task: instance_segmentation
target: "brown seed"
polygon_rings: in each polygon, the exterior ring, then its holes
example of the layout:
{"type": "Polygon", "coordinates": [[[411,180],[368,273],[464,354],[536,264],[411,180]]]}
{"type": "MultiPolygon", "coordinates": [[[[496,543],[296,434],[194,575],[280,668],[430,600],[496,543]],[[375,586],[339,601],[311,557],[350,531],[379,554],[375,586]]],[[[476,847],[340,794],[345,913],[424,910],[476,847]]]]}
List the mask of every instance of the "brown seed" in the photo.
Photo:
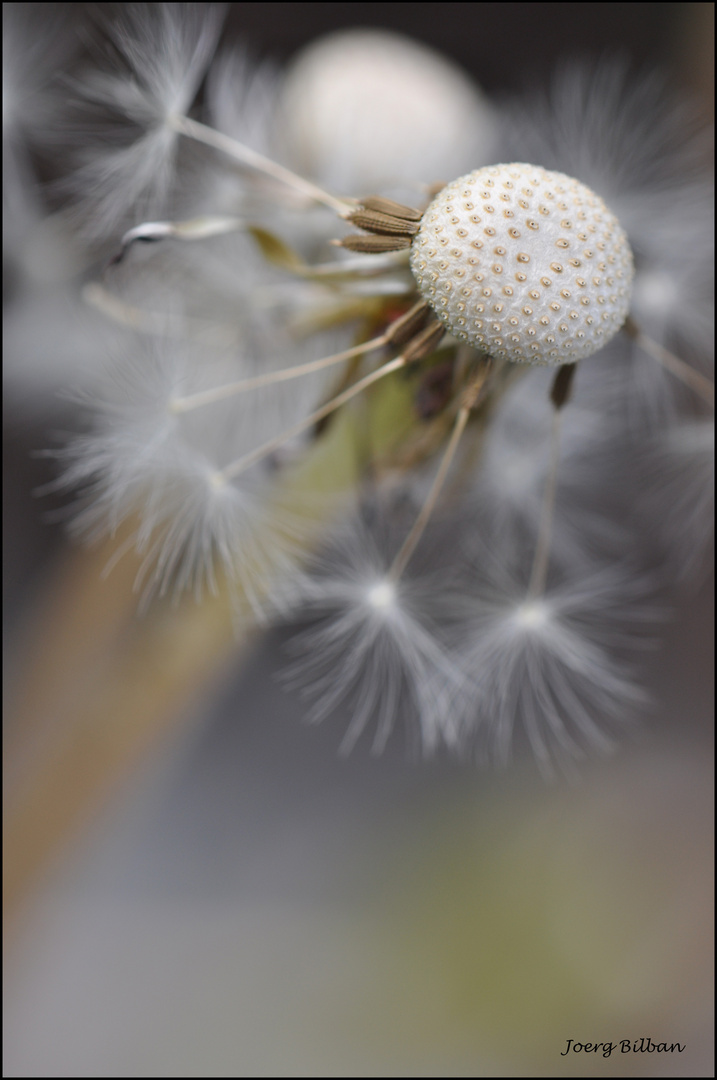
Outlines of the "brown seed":
{"type": "Polygon", "coordinates": [[[415,235],[419,228],[418,222],[398,218],[387,214],[383,214],[376,211],[359,209],[348,215],[347,219],[357,226],[367,231],[382,234],[411,236],[415,235]]]}
{"type": "Polygon", "coordinates": [[[400,218],[411,221],[420,221],[423,215],[421,211],[416,210],[394,201],[380,196],[372,195],[361,200],[361,205],[367,210],[371,210],[394,217],[400,218]]]}
{"type": "Polygon", "coordinates": [[[411,246],[410,238],[403,236],[385,236],[352,234],[342,239],[339,245],[349,250],[361,253],[381,253],[405,249],[411,246]]]}

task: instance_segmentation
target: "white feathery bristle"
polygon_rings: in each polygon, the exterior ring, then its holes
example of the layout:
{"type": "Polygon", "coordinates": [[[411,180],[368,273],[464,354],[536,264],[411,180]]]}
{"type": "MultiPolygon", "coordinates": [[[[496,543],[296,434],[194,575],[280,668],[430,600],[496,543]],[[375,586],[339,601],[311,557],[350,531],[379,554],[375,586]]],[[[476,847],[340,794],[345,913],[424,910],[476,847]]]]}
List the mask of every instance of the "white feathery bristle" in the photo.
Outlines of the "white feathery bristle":
{"type": "Polygon", "coordinates": [[[63,5],[45,5],[40,19],[34,7],[23,3],[4,3],[2,9],[3,93],[3,253],[6,264],[15,259],[23,260],[28,234],[36,227],[39,217],[45,210],[43,191],[30,150],[51,138],[65,104],[64,95],[58,92],[59,77],[71,59],[76,43],[69,30],[65,16],[57,9],[63,5]]]}
{"type": "MultiPolygon", "coordinates": [[[[582,365],[576,376],[570,403],[561,414],[560,445],[551,551],[562,562],[580,566],[596,554],[614,553],[618,558],[631,542],[627,520],[637,494],[634,477],[624,467],[625,455],[633,452],[620,429],[621,405],[612,372],[630,351],[627,338],[614,359],[615,344],[582,365]]],[[[554,373],[552,369],[533,367],[521,370],[519,379],[498,407],[486,436],[480,466],[472,480],[468,502],[484,531],[487,524],[494,543],[501,548],[517,534],[537,535],[550,466],[554,411],[549,395],[554,373]]]]}
{"type": "Polygon", "coordinates": [[[699,586],[710,567],[710,560],[706,557],[714,538],[715,454],[714,439],[714,420],[710,417],[677,419],[658,437],[655,433],[639,449],[640,489],[637,506],[640,519],[663,550],[663,557],[682,583],[692,578],[699,586]]]}
{"type": "Polygon", "coordinates": [[[222,568],[230,585],[238,581],[245,596],[259,615],[270,580],[281,576],[290,564],[294,547],[308,527],[305,514],[293,510],[286,499],[269,497],[267,462],[260,463],[234,479],[226,479],[221,470],[282,427],[282,389],[265,391],[178,414],[171,403],[187,393],[215,386],[242,372],[235,359],[213,355],[205,348],[200,365],[188,350],[175,345],[169,348],[137,346],[131,363],[125,362],[113,381],[108,380],[101,400],[93,395],[94,430],[77,438],[56,455],[66,468],[55,487],[79,489],[73,532],[91,539],[114,532],[130,517],[138,520],[134,546],[146,557],[141,575],[148,592],[178,592],[190,587],[199,595],[204,585],[215,588],[217,566],[222,568]]]}
{"type": "MultiPolygon", "coordinates": [[[[236,47],[220,53],[214,60],[208,72],[204,94],[204,102],[207,119],[217,131],[270,158],[275,156],[275,116],[279,77],[276,66],[269,61],[257,63],[244,48],[236,47]]],[[[293,206],[294,192],[284,184],[248,169],[243,174],[239,185],[235,165],[215,154],[210,161],[210,166],[196,192],[199,203],[212,215],[223,209],[230,213],[236,213],[238,208],[256,217],[257,213],[271,214],[274,227],[278,210],[287,199],[293,206]]]]}
{"type": "Polygon", "coordinates": [[[57,112],[59,94],[53,92],[53,84],[59,73],[67,64],[76,46],[64,14],[56,9],[58,5],[46,5],[39,19],[35,9],[24,3],[4,3],[3,8],[3,136],[4,149],[20,140],[47,137],[57,112]]]}
{"type": "Polygon", "coordinates": [[[189,111],[216,48],[223,16],[220,6],[209,4],[166,3],[130,6],[107,28],[124,68],[123,72],[89,71],[78,87],[83,100],[93,109],[94,129],[101,119],[118,119],[129,125],[120,140],[114,132],[111,144],[96,139],[80,150],[82,165],[70,180],[88,214],[83,226],[87,232],[108,233],[120,227],[130,210],[139,219],[155,216],[164,209],[175,180],[175,161],[178,138],[171,121],[189,111]]]}
{"type": "Polygon", "coordinates": [[[457,635],[468,674],[475,689],[466,699],[465,726],[473,735],[477,751],[505,764],[520,733],[527,738],[541,768],[549,774],[556,763],[565,768],[588,751],[608,752],[612,746],[612,736],[626,727],[646,700],[631,671],[635,650],[647,645],[649,628],[663,617],[647,600],[651,586],[630,568],[614,564],[571,575],[538,597],[527,596],[522,574],[511,575],[503,568],[492,574],[490,557],[481,562],[481,580],[472,596],[465,595],[456,601],[464,613],[457,635]]]}
{"type": "Polygon", "coordinates": [[[287,683],[298,687],[309,702],[308,718],[318,723],[336,711],[349,711],[351,718],[342,749],[349,750],[369,725],[374,729],[373,751],[381,752],[398,722],[405,722],[409,735],[418,733],[420,754],[430,756],[441,747],[460,752],[462,738],[450,700],[459,694],[465,679],[458,664],[445,648],[441,636],[442,594],[430,578],[412,575],[413,565],[398,583],[386,576],[399,545],[380,533],[388,523],[384,519],[376,523],[353,517],[338,532],[330,546],[314,559],[309,572],[297,586],[292,600],[302,616],[319,620],[291,640],[290,651],[301,658],[286,671],[287,683]]]}
{"type": "Polygon", "coordinates": [[[370,586],[367,591],[366,598],[369,605],[379,610],[386,610],[391,608],[396,602],[396,589],[394,584],[384,580],[370,586]]]}
{"type": "Polygon", "coordinates": [[[513,164],[482,168],[445,186],[426,211],[412,245],[411,267],[421,293],[453,336],[501,360],[557,365],[575,362],[602,349],[622,326],[629,311],[633,266],[632,254],[622,227],[600,198],[578,180],[531,165],[513,164]]]}
{"type": "Polygon", "coordinates": [[[708,162],[709,134],[696,108],[667,85],[664,76],[655,70],[636,77],[623,57],[608,57],[596,61],[569,61],[554,69],[548,90],[539,87],[520,96],[504,113],[501,134],[504,145],[514,157],[540,161],[544,167],[577,176],[606,200],[618,215],[636,249],[648,248],[673,216],[675,195],[704,182],[704,170],[708,162]]]}
{"type": "Polygon", "coordinates": [[[207,111],[215,128],[251,147],[264,153],[269,153],[272,141],[272,124],[276,96],[277,72],[273,64],[265,63],[259,65],[251,61],[247,51],[239,47],[220,53],[212,64],[208,74],[206,89],[207,111]]]}
{"type": "Polygon", "coordinates": [[[664,260],[657,256],[652,261],[644,261],[636,268],[631,313],[640,328],[655,341],[667,348],[696,357],[703,368],[713,369],[714,322],[713,279],[713,217],[710,209],[694,227],[675,237],[672,258],[664,260]],[[695,245],[690,242],[691,236],[700,237],[695,245]]]}

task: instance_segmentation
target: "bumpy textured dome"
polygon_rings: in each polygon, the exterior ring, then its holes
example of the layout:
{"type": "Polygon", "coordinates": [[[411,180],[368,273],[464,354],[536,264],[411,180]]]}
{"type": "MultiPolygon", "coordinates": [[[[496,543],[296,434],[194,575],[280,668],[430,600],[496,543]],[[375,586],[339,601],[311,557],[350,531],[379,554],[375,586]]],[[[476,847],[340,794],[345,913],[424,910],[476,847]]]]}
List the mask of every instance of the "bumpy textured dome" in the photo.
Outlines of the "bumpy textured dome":
{"type": "Polygon", "coordinates": [[[573,363],[601,349],[622,326],[629,311],[633,265],[632,253],[622,227],[600,198],[582,183],[562,174],[525,163],[485,167],[448,184],[427,208],[412,244],[411,267],[420,291],[453,336],[500,359],[545,364],[573,363]]]}

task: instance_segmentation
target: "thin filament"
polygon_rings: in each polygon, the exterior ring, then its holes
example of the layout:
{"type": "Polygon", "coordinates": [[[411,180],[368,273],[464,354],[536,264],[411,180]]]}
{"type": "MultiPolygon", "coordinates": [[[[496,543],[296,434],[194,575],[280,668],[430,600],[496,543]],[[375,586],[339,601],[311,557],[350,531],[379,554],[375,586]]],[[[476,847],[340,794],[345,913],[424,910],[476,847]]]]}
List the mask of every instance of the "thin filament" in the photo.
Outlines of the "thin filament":
{"type": "Polygon", "coordinates": [[[245,145],[206,125],[182,115],[172,117],[171,123],[174,129],[185,136],[205,144],[226,154],[239,162],[282,182],[317,202],[326,206],[343,218],[355,209],[355,203],[337,197],[245,145]]]}
{"type": "Polygon", "coordinates": [[[528,599],[535,599],[542,595],[545,589],[552,536],[556,496],[562,414],[557,410],[553,413],[551,436],[551,446],[549,468],[544,491],[538,531],[538,535],[527,595],[528,599]]]}
{"type": "Polygon", "coordinates": [[[647,335],[635,325],[627,327],[628,332],[645,352],[656,360],[667,370],[689,387],[711,406],[714,407],[714,385],[710,380],[647,335]]]}
{"type": "Polygon", "coordinates": [[[469,416],[486,392],[489,375],[492,369],[492,361],[486,358],[480,371],[463,394],[463,403],[458,411],[451,435],[441,460],[438,470],[426,499],[417,518],[388,571],[387,580],[396,583],[405,569],[432,515],[464,432],[469,416]]]}
{"type": "Polygon", "coordinates": [[[380,379],[404,366],[406,362],[403,356],[398,356],[369,374],[322,406],[302,421],[283,432],[278,436],[228,465],[218,473],[218,480],[223,481],[229,480],[240,474],[266,456],[272,453],[288,440],[310,428],[374,383],[380,379]]]}
{"type": "Polygon", "coordinates": [[[182,397],[174,398],[170,403],[170,410],[174,413],[182,413],[254,389],[307,375],[374,350],[386,344],[388,339],[385,334],[333,355],[290,368],[268,373],[216,387],[182,397]]]}
{"type": "Polygon", "coordinates": [[[427,497],[419,514],[388,572],[387,579],[395,583],[401,576],[430,520],[467,423],[471,410],[469,406],[464,406],[458,411],[451,436],[444,452],[439,468],[427,497]]]}

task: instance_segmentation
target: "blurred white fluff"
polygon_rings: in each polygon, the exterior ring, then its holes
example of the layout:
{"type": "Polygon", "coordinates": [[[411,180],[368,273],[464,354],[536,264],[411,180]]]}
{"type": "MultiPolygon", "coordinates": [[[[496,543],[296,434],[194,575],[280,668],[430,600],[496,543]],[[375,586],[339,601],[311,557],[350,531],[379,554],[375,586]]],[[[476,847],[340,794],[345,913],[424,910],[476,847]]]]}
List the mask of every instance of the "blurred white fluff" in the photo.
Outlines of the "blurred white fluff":
{"type": "Polygon", "coordinates": [[[547,590],[535,597],[528,593],[533,541],[521,528],[497,542],[493,524],[465,521],[436,527],[421,556],[396,584],[386,575],[404,532],[394,517],[392,544],[385,509],[378,518],[375,503],[372,513],[347,522],[296,585],[295,605],[300,613],[318,621],[295,635],[288,648],[300,658],[287,671],[287,681],[308,699],[308,717],[317,722],[337,713],[351,718],[343,747],[349,750],[367,727],[374,730],[373,749],[380,752],[399,721],[418,734],[424,757],[443,750],[503,766],[527,745],[547,776],[558,766],[567,772],[589,752],[607,753],[649,703],[636,678],[639,654],[654,644],[656,628],[664,619],[664,608],[655,601],[656,583],[632,564],[594,560],[551,570],[547,590]]]}
{"type": "Polygon", "coordinates": [[[3,4],[3,252],[6,290],[21,292],[34,271],[46,274],[47,262],[58,277],[63,260],[59,245],[50,243],[37,259],[32,257],[39,246],[41,222],[48,212],[38,175],[34,151],[42,149],[60,111],[57,81],[71,60],[75,45],[64,17],[54,4],[29,5],[20,3],[3,4]]]}
{"type": "MultiPolygon", "coordinates": [[[[318,722],[337,712],[348,712],[351,719],[341,747],[348,752],[367,728],[373,730],[372,750],[380,754],[396,726],[405,726],[409,745],[426,758],[441,748],[460,752],[462,739],[452,702],[465,681],[455,657],[445,648],[443,625],[448,611],[444,600],[445,574],[438,570],[426,573],[413,563],[397,583],[387,574],[405,534],[378,503],[369,499],[342,526],[295,585],[293,608],[316,622],[293,637],[288,648],[300,658],[286,671],[286,678],[309,702],[308,719],[318,722]]],[[[412,515],[400,514],[404,529],[412,515]]]]}
{"type": "Polygon", "coordinates": [[[266,390],[177,415],[170,407],[174,399],[234,380],[250,370],[235,359],[203,349],[201,355],[176,341],[151,344],[137,341],[131,365],[126,361],[106,383],[104,399],[91,398],[95,430],[77,438],[57,455],[66,468],[57,486],[80,491],[72,528],[77,535],[91,539],[116,532],[126,520],[136,517],[138,524],[130,541],[145,558],[140,578],[148,584],[148,595],[192,588],[199,598],[205,585],[216,591],[218,565],[230,583],[237,580],[258,614],[262,608],[261,598],[268,584],[291,564],[291,542],[304,534],[305,522],[281,503],[265,498],[270,462],[261,462],[231,481],[220,475],[223,468],[286,426],[286,412],[293,416],[295,401],[273,387],[268,408],[266,390]]]}
{"type": "MultiPolygon", "coordinates": [[[[626,522],[635,494],[633,474],[624,469],[625,443],[624,420],[615,409],[614,366],[623,362],[627,343],[618,341],[579,366],[570,403],[562,412],[552,552],[560,563],[586,566],[592,558],[603,558],[608,552],[619,557],[629,539],[626,522]]],[[[488,521],[495,544],[500,545],[522,530],[536,537],[543,505],[545,486],[550,468],[552,428],[554,415],[549,396],[553,376],[547,368],[534,368],[524,373],[499,407],[486,435],[482,459],[469,492],[468,511],[484,524],[488,521]]]]}
{"type": "MultiPolygon", "coordinates": [[[[4,199],[11,199],[10,206],[16,211],[20,200],[30,195],[26,185],[34,192],[36,177],[28,156],[29,147],[45,140],[58,112],[58,97],[55,80],[68,63],[74,50],[74,44],[63,15],[54,4],[5,3],[3,7],[3,167],[4,199]]],[[[5,225],[11,230],[18,226],[12,217],[6,217],[5,225]]]]}
{"type": "Polygon", "coordinates": [[[288,69],[279,99],[277,144],[292,167],[338,192],[358,196],[376,192],[415,200],[422,187],[450,179],[489,161],[495,141],[493,109],[475,84],[455,65],[430,48],[404,36],[382,30],[358,29],[329,34],[303,49],[288,69]]]}
{"type": "Polygon", "coordinates": [[[647,700],[635,677],[635,652],[649,643],[648,633],[662,617],[649,596],[654,587],[631,566],[622,563],[563,573],[552,571],[546,592],[535,597],[528,595],[527,583],[530,563],[519,568],[504,547],[499,559],[496,550],[484,552],[474,564],[474,591],[456,599],[456,613],[460,613],[455,643],[475,692],[464,700],[464,724],[473,734],[477,755],[504,764],[509,760],[515,741],[526,737],[541,768],[549,775],[555,762],[566,768],[589,751],[607,752],[613,746],[609,731],[624,733],[647,700]]]}
{"type": "Polygon", "coordinates": [[[265,154],[270,153],[274,137],[272,126],[276,104],[277,84],[280,76],[275,65],[268,62],[258,64],[252,61],[247,51],[239,46],[220,52],[210,69],[206,89],[208,115],[214,128],[265,154]]]}
{"type": "MultiPolygon", "coordinates": [[[[247,50],[237,46],[219,53],[209,71],[206,85],[205,106],[208,120],[215,129],[270,158],[274,151],[274,118],[280,77],[275,65],[268,62],[258,63],[252,60],[247,50]]],[[[238,206],[255,211],[258,207],[276,209],[276,204],[291,198],[292,192],[284,185],[270,182],[266,177],[258,176],[249,170],[242,173],[242,185],[238,186],[236,166],[227,170],[226,162],[216,159],[210,181],[201,195],[212,213],[216,213],[225,207],[236,212],[238,206]]]]}
{"type": "Polygon", "coordinates": [[[57,408],[54,394],[71,386],[85,386],[101,373],[108,345],[116,345],[117,331],[103,319],[86,310],[79,299],[79,282],[88,265],[88,255],[72,229],[67,213],[50,213],[46,191],[38,176],[39,165],[57,152],[56,132],[62,125],[65,96],[61,82],[78,48],[60,4],[3,4],[3,243],[5,300],[3,318],[3,384],[13,405],[11,420],[57,408]]]}
{"type": "Polygon", "coordinates": [[[661,438],[652,437],[641,447],[639,456],[641,487],[638,511],[643,527],[653,531],[653,539],[657,539],[670,576],[684,582],[700,585],[711,566],[707,557],[714,539],[714,422],[710,416],[679,419],[665,431],[661,438]]]}
{"type": "Polygon", "coordinates": [[[173,118],[183,116],[192,105],[215,50],[222,26],[223,10],[221,5],[186,3],[128,4],[107,27],[116,52],[113,65],[122,69],[115,73],[90,69],[75,87],[89,110],[84,134],[88,143],[80,155],[84,162],[72,178],[72,185],[80,198],[86,231],[103,236],[126,224],[131,211],[133,224],[166,209],[166,201],[175,184],[178,135],[172,124],[173,118]],[[114,122],[113,133],[105,125],[114,122]]]}

